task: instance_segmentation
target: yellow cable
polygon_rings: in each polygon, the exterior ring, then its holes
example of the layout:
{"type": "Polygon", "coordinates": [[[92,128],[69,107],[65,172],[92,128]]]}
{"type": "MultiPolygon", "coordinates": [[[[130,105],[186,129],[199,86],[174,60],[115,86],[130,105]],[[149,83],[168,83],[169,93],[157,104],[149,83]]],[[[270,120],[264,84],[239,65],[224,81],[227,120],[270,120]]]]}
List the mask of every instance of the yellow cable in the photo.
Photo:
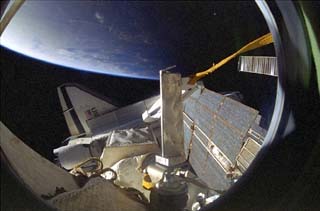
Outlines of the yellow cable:
{"type": "Polygon", "coordinates": [[[272,35],[273,34],[269,33],[265,35],[264,35],[253,41],[252,41],[246,45],[236,52],[222,60],[218,63],[206,70],[201,72],[199,72],[194,75],[190,77],[189,84],[194,84],[200,79],[204,77],[213,72],[228,62],[234,58],[238,56],[238,55],[251,50],[262,47],[271,43],[273,43],[272,35]]]}
{"type": "Polygon", "coordinates": [[[97,174],[103,170],[103,164],[101,160],[97,157],[92,157],[88,159],[82,162],[81,162],[74,167],[71,171],[71,172],[75,173],[79,173],[83,175],[83,176],[90,177],[93,175],[97,174]],[[92,161],[96,162],[97,165],[96,168],[88,172],[85,172],[82,168],[82,166],[90,162],[92,161]]]}
{"type": "Polygon", "coordinates": [[[154,186],[154,184],[153,184],[151,179],[148,173],[144,173],[142,184],[142,187],[147,190],[151,190],[154,186]]]}

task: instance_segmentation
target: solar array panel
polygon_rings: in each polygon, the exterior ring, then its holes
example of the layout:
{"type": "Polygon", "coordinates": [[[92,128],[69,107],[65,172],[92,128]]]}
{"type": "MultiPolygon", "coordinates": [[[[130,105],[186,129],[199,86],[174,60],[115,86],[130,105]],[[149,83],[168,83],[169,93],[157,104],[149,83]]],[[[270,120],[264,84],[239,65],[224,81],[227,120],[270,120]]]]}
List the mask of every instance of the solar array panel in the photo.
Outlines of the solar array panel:
{"type": "Polygon", "coordinates": [[[237,159],[248,136],[248,132],[253,126],[257,127],[256,122],[258,117],[258,111],[237,101],[220,94],[204,88],[200,88],[184,101],[184,128],[185,150],[190,163],[199,177],[210,187],[215,189],[224,190],[230,186],[230,181],[227,177],[237,171],[242,171],[237,166],[237,159]]]}

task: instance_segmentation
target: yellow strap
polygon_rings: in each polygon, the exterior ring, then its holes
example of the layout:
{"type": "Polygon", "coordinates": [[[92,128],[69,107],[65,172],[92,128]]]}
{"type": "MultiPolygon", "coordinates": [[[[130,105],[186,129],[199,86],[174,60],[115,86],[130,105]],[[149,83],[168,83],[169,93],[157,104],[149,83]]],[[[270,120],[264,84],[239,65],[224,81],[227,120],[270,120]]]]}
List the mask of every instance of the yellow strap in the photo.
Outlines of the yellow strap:
{"type": "Polygon", "coordinates": [[[238,56],[238,55],[248,51],[253,50],[260,47],[273,43],[272,35],[273,34],[269,33],[265,35],[264,35],[253,41],[252,41],[246,45],[236,52],[222,60],[218,63],[206,70],[201,72],[199,72],[192,76],[191,77],[188,83],[190,84],[194,84],[200,79],[204,77],[213,72],[228,62],[234,58],[238,56]]]}

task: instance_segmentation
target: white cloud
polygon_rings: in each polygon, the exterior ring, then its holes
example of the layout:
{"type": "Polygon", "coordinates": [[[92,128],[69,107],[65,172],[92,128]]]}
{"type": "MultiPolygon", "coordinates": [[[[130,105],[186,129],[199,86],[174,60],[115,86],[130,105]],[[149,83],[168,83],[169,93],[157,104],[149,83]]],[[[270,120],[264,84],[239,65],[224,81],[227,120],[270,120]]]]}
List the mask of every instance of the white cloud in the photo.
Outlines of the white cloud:
{"type": "Polygon", "coordinates": [[[104,16],[100,13],[96,11],[95,13],[95,17],[100,24],[104,23],[104,16]]]}

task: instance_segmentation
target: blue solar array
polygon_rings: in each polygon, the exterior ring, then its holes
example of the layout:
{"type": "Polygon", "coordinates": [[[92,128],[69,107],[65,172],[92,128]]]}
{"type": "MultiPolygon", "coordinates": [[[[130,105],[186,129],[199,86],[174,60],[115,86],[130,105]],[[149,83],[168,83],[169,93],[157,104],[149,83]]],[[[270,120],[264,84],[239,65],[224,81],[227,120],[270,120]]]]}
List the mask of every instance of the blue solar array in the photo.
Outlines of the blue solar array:
{"type": "Polygon", "coordinates": [[[248,131],[255,122],[258,115],[258,111],[232,99],[204,88],[196,91],[188,98],[184,102],[184,126],[185,146],[186,154],[188,155],[190,144],[191,141],[192,143],[191,151],[189,155],[189,161],[192,166],[200,178],[210,187],[215,189],[224,190],[230,186],[230,181],[226,177],[226,173],[210,152],[212,145],[216,146],[231,162],[233,166],[236,161],[236,156],[238,155],[247,135],[248,131]]]}

